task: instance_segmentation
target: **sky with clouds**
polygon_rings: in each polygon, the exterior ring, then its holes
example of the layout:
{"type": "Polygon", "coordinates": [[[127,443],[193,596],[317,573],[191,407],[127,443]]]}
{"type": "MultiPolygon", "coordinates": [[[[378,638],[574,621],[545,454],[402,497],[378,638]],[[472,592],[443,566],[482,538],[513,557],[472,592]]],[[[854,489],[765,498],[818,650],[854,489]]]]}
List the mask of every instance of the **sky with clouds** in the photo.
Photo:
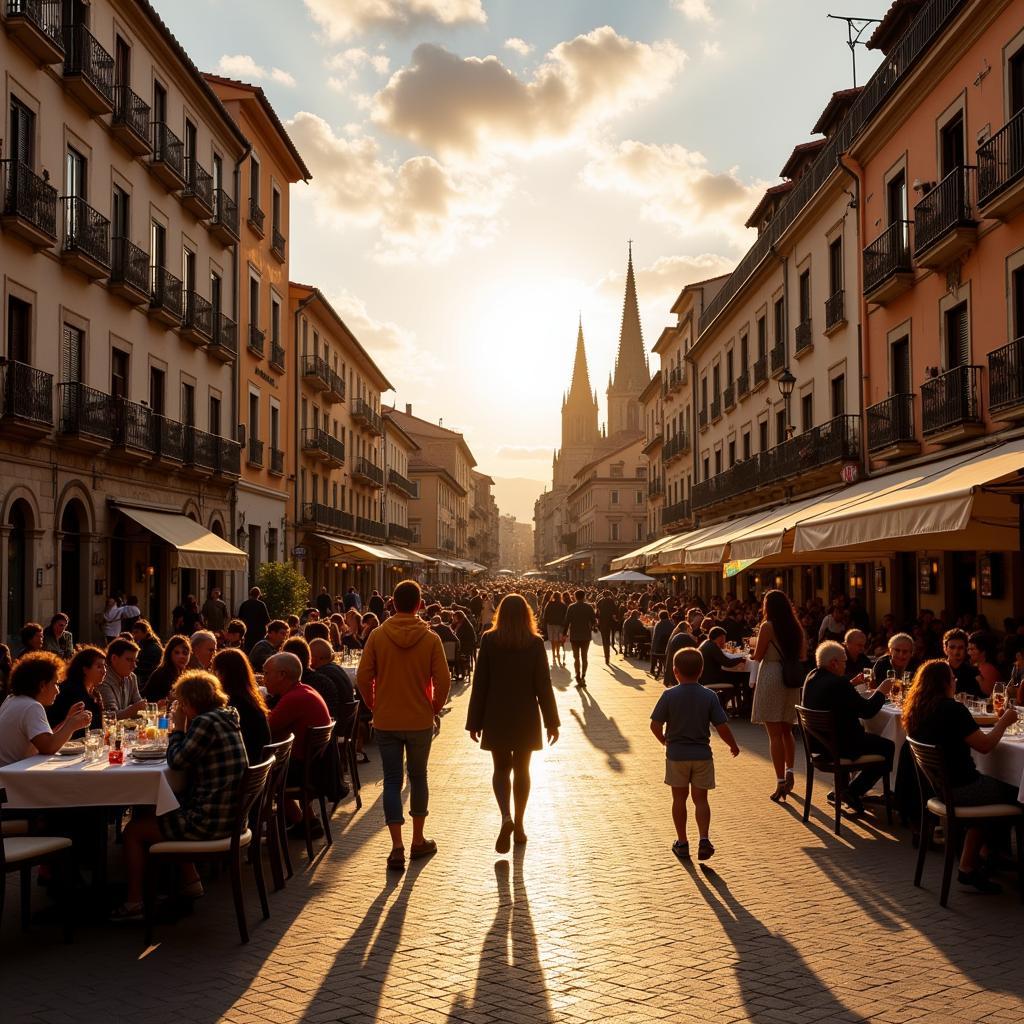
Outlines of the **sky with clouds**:
{"type": "MultiPolygon", "coordinates": [[[[482,469],[500,477],[549,478],[551,451],[558,443],[560,401],[570,376],[578,315],[582,315],[592,379],[602,392],[613,365],[621,315],[627,239],[632,239],[644,333],[648,350],[670,318],[669,307],[683,284],[729,270],[753,240],[742,224],[795,145],[805,139],[832,91],[852,84],[845,25],[824,17],[835,6],[826,0],[156,0],[161,13],[200,67],[263,85],[312,172],[313,183],[292,188],[291,276],[320,285],[398,389],[385,399],[412,403],[415,413],[464,431],[482,469]]],[[[859,0],[857,14],[880,17],[889,0],[859,0]]],[[[860,81],[874,69],[876,54],[858,50],[860,81]]]]}

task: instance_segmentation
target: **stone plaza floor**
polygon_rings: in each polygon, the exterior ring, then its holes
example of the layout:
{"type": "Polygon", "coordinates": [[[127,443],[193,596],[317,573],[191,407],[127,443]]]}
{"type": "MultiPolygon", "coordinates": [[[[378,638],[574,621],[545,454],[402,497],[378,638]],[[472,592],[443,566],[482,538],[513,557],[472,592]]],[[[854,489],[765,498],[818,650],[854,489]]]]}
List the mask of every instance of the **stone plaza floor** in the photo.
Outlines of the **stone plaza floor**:
{"type": "MultiPolygon", "coordinates": [[[[489,756],[475,748],[464,731],[467,695],[457,693],[432,754],[430,835],[439,843],[439,855],[397,877],[387,875],[378,757],[365,767],[362,811],[347,799],[335,816],[333,849],[309,868],[300,844],[292,846],[296,875],[282,892],[271,894],[271,919],[261,922],[250,874],[245,875],[252,942],[239,946],[226,876],[219,879],[189,917],[158,927],[155,946],[145,950],[140,926],[82,923],[71,946],[62,945],[58,929],[37,924],[26,941],[18,931],[16,882],[12,879],[0,939],[0,1022],[276,1022],[531,1024],[543,1022],[862,1022],[1019,1022],[1024,1016],[1024,915],[1012,877],[1002,897],[984,897],[953,886],[949,909],[938,907],[941,854],[929,854],[923,890],[912,887],[914,856],[907,829],[888,826],[879,812],[832,835],[827,780],[819,779],[810,825],[801,824],[797,799],[785,808],[767,800],[774,783],[763,731],[744,722],[734,726],[743,753],[734,761],[715,737],[718,788],[712,795],[715,855],[706,868],[676,861],[661,751],[647,724],[662,684],[615,655],[608,669],[594,646],[587,692],[577,692],[565,670],[555,671],[563,733],[557,745],[536,757],[527,846],[504,858],[493,853],[498,820],[490,788],[489,756]]],[[[798,793],[804,783],[798,755],[798,793]]]]}

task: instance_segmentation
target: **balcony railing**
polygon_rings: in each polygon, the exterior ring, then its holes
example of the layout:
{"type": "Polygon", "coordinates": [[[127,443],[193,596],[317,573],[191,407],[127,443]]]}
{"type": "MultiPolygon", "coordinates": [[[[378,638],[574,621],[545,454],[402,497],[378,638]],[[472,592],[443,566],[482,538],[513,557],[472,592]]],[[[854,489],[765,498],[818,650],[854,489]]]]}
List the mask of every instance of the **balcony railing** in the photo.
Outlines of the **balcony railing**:
{"type": "Polygon", "coordinates": [[[357,516],[355,519],[355,532],[383,541],[386,536],[386,526],[382,522],[364,517],[357,516]]]}
{"type": "Polygon", "coordinates": [[[247,346],[254,353],[262,357],[264,353],[265,337],[265,332],[251,323],[249,327],[247,346]]]}
{"type": "Polygon", "coordinates": [[[734,383],[730,383],[724,387],[722,401],[725,409],[731,409],[736,403],[736,387],[734,383]]]}
{"type": "Polygon", "coordinates": [[[202,218],[212,216],[214,211],[213,182],[212,175],[201,166],[195,156],[190,156],[185,159],[185,187],[182,192],[182,200],[188,208],[202,218]]]}
{"type": "Polygon", "coordinates": [[[120,286],[136,293],[141,297],[149,297],[149,254],[125,237],[115,237],[112,241],[112,261],[109,281],[111,286],[120,286]]]}
{"type": "Polygon", "coordinates": [[[753,379],[755,388],[759,385],[765,383],[768,377],[767,363],[768,364],[767,356],[763,356],[756,360],[753,365],[753,379]]]}
{"type": "Polygon", "coordinates": [[[112,116],[112,126],[125,128],[131,134],[133,141],[133,148],[140,152],[148,151],[151,145],[149,125],[150,125],[150,106],[126,84],[117,84],[114,89],[114,108],[112,116]]]}
{"type": "Polygon", "coordinates": [[[114,403],[110,395],[88,387],[80,382],[66,382],[58,385],[60,410],[59,428],[61,433],[67,435],[92,438],[101,441],[111,442],[114,436],[115,424],[114,403]]]}
{"type": "Polygon", "coordinates": [[[784,343],[780,341],[771,349],[770,356],[770,370],[773,375],[784,369],[786,365],[786,355],[784,343]]]}
{"type": "Polygon", "coordinates": [[[1024,405],[1024,338],[1019,338],[1014,341],[990,353],[988,357],[989,363],[989,405],[993,413],[1024,405]]]}
{"type": "Polygon", "coordinates": [[[750,377],[748,372],[745,370],[737,377],[736,384],[737,397],[742,398],[748,394],[750,389],[750,377]]]}
{"type": "Polygon", "coordinates": [[[685,500],[677,502],[662,509],[661,517],[662,525],[666,527],[673,525],[682,521],[689,520],[691,516],[691,504],[689,500],[685,500]]]}
{"type": "Polygon", "coordinates": [[[222,437],[215,437],[216,457],[215,471],[219,474],[236,477],[240,476],[241,450],[241,445],[235,441],[222,437]]]}
{"type": "Polygon", "coordinates": [[[720,396],[716,396],[711,403],[711,417],[712,421],[717,421],[722,416],[722,401],[720,396]]]}
{"type": "Polygon", "coordinates": [[[984,206],[1024,177],[1024,110],[1021,110],[977,149],[978,171],[978,204],[984,206]]]}
{"type": "Polygon", "coordinates": [[[340,464],[344,462],[344,444],[321,428],[302,428],[302,444],[303,450],[321,454],[329,460],[340,464]]]}
{"type": "Polygon", "coordinates": [[[231,357],[237,353],[237,323],[226,315],[220,312],[215,312],[213,316],[213,328],[212,343],[214,347],[221,349],[231,357]]]}
{"type": "Polygon", "coordinates": [[[329,376],[328,395],[333,397],[339,401],[344,401],[346,390],[344,378],[334,370],[329,368],[329,376]]]}
{"type": "Polygon", "coordinates": [[[708,409],[705,407],[700,410],[698,416],[698,421],[699,429],[702,430],[706,429],[708,425],[708,409]]]}
{"type": "Polygon", "coordinates": [[[284,347],[277,342],[272,340],[270,345],[269,358],[269,362],[271,366],[282,372],[285,368],[285,361],[286,355],[284,347]]]}
{"type": "Polygon", "coordinates": [[[184,464],[196,469],[212,471],[220,468],[222,450],[221,443],[224,439],[187,424],[185,435],[185,453],[184,464]]]}
{"type": "Polygon", "coordinates": [[[396,542],[400,544],[410,544],[414,542],[415,532],[410,527],[395,523],[389,523],[387,527],[387,538],[389,542],[396,542]]]}
{"type": "Polygon", "coordinates": [[[235,200],[228,195],[223,188],[216,188],[213,195],[213,216],[210,226],[226,240],[239,241],[239,217],[238,208],[235,200]]]}
{"type": "Polygon", "coordinates": [[[108,109],[113,106],[114,96],[114,60],[83,24],[64,26],[64,74],[66,78],[80,78],[90,86],[101,98],[108,109]]]}
{"type": "Polygon", "coordinates": [[[927,437],[960,427],[981,425],[980,378],[982,366],[966,365],[954,368],[926,382],[921,386],[922,406],[922,433],[927,437]]]}
{"type": "Polygon", "coordinates": [[[153,435],[152,449],[158,458],[177,463],[184,462],[186,425],[180,422],[155,413],[151,418],[151,427],[153,435]]]}
{"type": "Polygon", "coordinates": [[[154,121],[151,126],[153,151],[151,161],[154,171],[159,171],[166,185],[180,186],[185,184],[184,153],[184,143],[163,121],[154,121]]]}
{"type": "Polygon", "coordinates": [[[151,454],[155,453],[155,439],[152,424],[152,413],[149,408],[122,398],[112,398],[114,417],[114,431],[112,439],[112,446],[124,450],[151,454]]]}
{"type": "Polygon", "coordinates": [[[180,319],[182,314],[182,293],[183,289],[181,280],[176,277],[164,268],[159,266],[150,266],[150,308],[163,313],[169,318],[180,319]]]}
{"type": "Polygon", "coordinates": [[[914,256],[918,257],[933,246],[950,232],[959,227],[971,227],[975,225],[972,196],[975,179],[975,167],[962,166],[955,168],[948,174],[914,206],[914,256]]]}
{"type": "Polygon", "coordinates": [[[419,483],[407,478],[394,469],[389,469],[388,474],[388,481],[390,486],[395,487],[404,492],[409,498],[416,499],[419,497],[419,483]]]}
{"type": "Polygon", "coordinates": [[[5,159],[1,163],[3,171],[3,198],[2,215],[5,221],[10,218],[23,221],[47,240],[52,241],[56,239],[56,216],[57,194],[55,189],[35,173],[28,165],[13,159],[5,159]]]}
{"type": "Polygon", "coordinates": [[[899,445],[912,444],[916,441],[914,421],[914,394],[895,394],[866,409],[868,450],[872,453],[892,448],[899,445]]]}
{"type": "Polygon", "coordinates": [[[264,231],[265,213],[260,207],[255,197],[250,197],[248,212],[248,222],[251,228],[261,237],[263,237],[264,231]]]}
{"type": "Polygon", "coordinates": [[[284,235],[277,227],[273,227],[271,234],[271,251],[274,256],[281,261],[285,260],[286,246],[286,241],[284,235]]]}
{"type": "Polygon", "coordinates": [[[362,421],[372,433],[379,435],[383,433],[383,422],[381,418],[365,400],[357,398],[353,404],[351,414],[353,419],[362,421]]]}
{"type": "Polygon", "coordinates": [[[53,425],[53,376],[26,364],[12,360],[0,361],[0,417],[5,423],[20,422],[46,429],[53,425]]]}
{"type": "Polygon", "coordinates": [[[687,431],[679,431],[666,441],[662,449],[662,461],[664,465],[672,462],[686,452],[690,450],[689,437],[687,431]]]}
{"type": "Polygon", "coordinates": [[[249,437],[247,447],[247,465],[258,468],[263,466],[264,457],[263,453],[264,447],[264,442],[256,438],[249,437]]]}
{"type": "Polygon", "coordinates": [[[302,519],[304,523],[327,527],[340,531],[350,533],[354,532],[354,518],[352,514],[320,503],[304,503],[302,507],[302,519]]]}
{"type": "Polygon", "coordinates": [[[801,322],[796,326],[795,333],[795,352],[799,354],[811,348],[813,341],[812,321],[808,319],[801,322]]]}
{"type": "Polygon", "coordinates": [[[302,376],[327,390],[330,386],[330,377],[331,371],[325,360],[319,356],[305,354],[302,358],[302,376]]]}
{"type": "Polygon", "coordinates": [[[196,292],[185,290],[184,295],[184,301],[182,323],[182,331],[191,332],[208,340],[213,336],[213,311],[211,302],[196,292]]]}
{"type": "Polygon", "coordinates": [[[664,494],[664,480],[658,476],[650,480],[648,484],[648,498],[652,499],[660,496],[664,494]]]}
{"type": "Polygon", "coordinates": [[[737,463],[720,473],[706,480],[694,484],[691,493],[691,507],[696,510],[754,489],[760,484],[759,471],[761,456],[755,456],[750,459],[737,463]]]}
{"type": "Polygon", "coordinates": [[[909,237],[910,220],[895,220],[872,242],[863,251],[863,286],[865,294],[875,291],[895,274],[910,274],[913,268],[910,254],[909,237]]]}
{"type": "Polygon", "coordinates": [[[5,11],[6,20],[13,25],[19,20],[29,23],[45,40],[46,48],[52,55],[53,51],[64,51],[64,36],[62,22],[62,0],[6,0],[5,11]]]}
{"type": "Polygon", "coordinates": [[[825,311],[825,325],[826,331],[830,330],[845,320],[845,310],[844,289],[839,289],[826,300],[825,311]]]}
{"type": "Polygon", "coordinates": [[[284,451],[275,447],[271,447],[269,450],[270,455],[269,470],[272,474],[280,476],[284,473],[284,451]]]}
{"type": "Polygon", "coordinates": [[[352,471],[353,477],[361,477],[380,487],[384,485],[384,474],[382,469],[364,457],[358,457],[355,461],[352,471]]]}
{"type": "Polygon", "coordinates": [[[99,267],[110,268],[110,221],[92,207],[80,196],[66,196],[61,199],[64,210],[64,229],[63,253],[80,255],[99,267]]]}

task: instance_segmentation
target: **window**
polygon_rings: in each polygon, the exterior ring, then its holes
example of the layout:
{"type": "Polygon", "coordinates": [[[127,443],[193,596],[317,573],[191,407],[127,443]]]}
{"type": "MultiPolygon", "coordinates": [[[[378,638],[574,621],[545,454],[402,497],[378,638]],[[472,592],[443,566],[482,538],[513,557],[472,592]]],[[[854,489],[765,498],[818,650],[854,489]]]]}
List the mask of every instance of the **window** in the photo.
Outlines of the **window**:
{"type": "MultiPolygon", "coordinates": [[[[184,144],[184,155],[186,164],[190,164],[196,158],[197,152],[197,126],[187,118],[185,121],[184,144]]],[[[194,174],[190,166],[187,173],[191,181],[194,174]]]]}
{"type": "Polygon", "coordinates": [[[182,277],[183,287],[186,292],[191,293],[195,292],[196,280],[196,254],[185,246],[182,252],[182,277]]]}
{"type": "Polygon", "coordinates": [[[154,268],[160,270],[164,269],[166,256],[166,230],[163,225],[154,220],[151,224],[150,241],[150,259],[154,268]]]}
{"type": "Polygon", "coordinates": [[[195,387],[192,383],[183,382],[181,388],[181,416],[182,422],[189,426],[195,426],[195,387]]]}
{"type": "Polygon", "coordinates": [[[776,444],[780,444],[786,440],[787,430],[786,415],[785,408],[777,409],[775,414],[776,422],[776,444]]]}
{"type": "Polygon", "coordinates": [[[1011,118],[1024,109],[1024,47],[1020,47],[1009,59],[1007,70],[1010,107],[1009,113],[1011,118]]]}
{"type": "Polygon", "coordinates": [[[898,221],[906,221],[908,213],[906,175],[905,171],[901,170],[888,182],[886,188],[887,210],[887,218],[890,225],[898,221]]]}
{"type": "Polygon", "coordinates": [[[25,364],[31,364],[31,322],[32,306],[28,303],[9,295],[7,313],[7,358],[11,360],[25,364]]]}
{"type": "Polygon", "coordinates": [[[714,453],[715,476],[721,474],[722,470],[722,453],[721,449],[716,449],[714,453]]]}
{"type": "Polygon", "coordinates": [[[1013,270],[1011,280],[1012,314],[1014,339],[1024,336],[1024,266],[1013,270]]]}
{"type": "Polygon", "coordinates": [[[911,380],[911,364],[910,341],[909,336],[903,336],[892,343],[890,360],[891,382],[891,395],[909,395],[913,393],[913,388],[911,380]]]}
{"type": "Polygon", "coordinates": [[[734,369],[734,353],[731,348],[726,354],[726,381],[728,386],[732,386],[735,380],[734,369]]]}
{"type": "Polygon", "coordinates": [[[940,177],[943,178],[956,169],[965,165],[965,143],[963,110],[956,113],[940,130],[939,148],[940,152],[940,177]]]}
{"type": "Polygon", "coordinates": [[[808,323],[811,319],[811,303],[810,270],[808,269],[802,272],[799,277],[799,315],[801,323],[808,323]]]}
{"type": "Polygon", "coordinates": [[[281,228],[281,194],[279,190],[274,188],[272,192],[272,223],[273,229],[280,232],[281,228]]]}
{"type": "Polygon", "coordinates": [[[254,156],[250,158],[250,200],[254,207],[259,208],[260,204],[260,166],[258,161],[254,156]]]}
{"type": "Polygon", "coordinates": [[[813,394],[809,392],[801,396],[801,431],[805,432],[813,428],[813,394]]]}
{"type": "Polygon", "coordinates": [[[728,466],[731,468],[736,462],[736,440],[730,440],[728,444],[728,466]]]}
{"type": "MultiPolygon", "coordinates": [[[[65,195],[69,197],[77,197],[84,198],[88,195],[86,189],[87,183],[87,161],[85,157],[69,146],[66,154],[65,163],[65,195]]],[[[68,204],[68,209],[72,210],[72,204],[68,204]]]]}
{"type": "Polygon", "coordinates": [[[742,438],[742,455],[744,461],[751,457],[751,436],[749,431],[744,431],[742,438]]]}
{"type": "Polygon", "coordinates": [[[111,354],[111,394],[115,399],[127,400],[129,393],[129,353],[113,347],[111,354]]]}
{"type": "Polygon", "coordinates": [[[759,440],[759,451],[762,452],[769,450],[769,429],[767,420],[763,420],[758,424],[759,440]]]}
{"type": "Polygon", "coordinates": [[[833,418],[840,416],[845,415],[845,374],[839,374],[832,379],[830,387],[831,391],[831,413],[833,418]]]}
{"type": "Polygon", "coordinates": [[[841,236],[832,241],[829,246],[829,295],[834,295],[843,290],[843,241],[841,236]]]}
{"type": "Polygon", "coordinates": [[[13,158],[30,169],[34,168],[35,118],[35,114],[24,104],[12,97],[10,103],[10,138],[9,145],[13,158]]]}
{"type": "Polygon", "coordinates": [[[161,123],[166,122],[167,110],[167,93],[165,88],[158,82],[154,82],[153,96],[152,115],[154,122],[161,123]]]}
{"type": "Polygon", "coordinates": [[[249,287],[249,314],[250,324],[258,329],[260,320],[259,310],[260,300],[260,287],[259,280],[255,278],[250,278],[249,287]]]}
{"type": "Polygon", "coordinates": [[[269,527],[267,539],[267,551],[268,561],[273,562],[278,561],[278,529],[269,527]]]}
{"type": "Polygon", "coordinates": [[[611,522],[609,525],[610,534],[609,539],[612,541],[619,541],[619,522],[611,522]]]}
{"type": "Polygon", "coordinates": [[[705,375],[701,379],[701,411],[706,414],[708,405],[708,394],[707,379],[705,375]]]}
{"type": "Polygon", "coordinates": [[[740,347],[740,375],[746,375],[749,363],[749,341],[747,333],[741,334],[739,343],[740,347]]]}
{"type": "Polygon", "coordinates": [[[706,480],[710,479],[710,462],[709,457],[705,456],[702,461],[703,475],[703,479],[706,480]]]}
{"type": "Polygon", "coordinates": [[[270,447],[275,450],[280,450],[280,407],[271,403],[270,412],[270,447]]]}
{"type": "Polygon", "coordinates": [[[165,373],[161,368],[151,367],[149,381],[149,402],[152,412],[157,415],[163,415],[165,411],[165,373]]]}
{"type": "Polygon", "coordinates": [[[259,394],[250,392],[248,399],[248,423],[250,438],[252,440],[258,440],[260,435],[259,398],[259,394]]]}
{"type": "Polygon", "coordinates": [[[952,369],[956,367],[965,366],[970,363],[970,341],[967,302],[961,302],[944,313],[945,331],[945,341],[946,369],[952,369]]]}
{"type": "Polygon", "coordinates": [[[713,401],[717,402],[719,400],[721,393],[721,371],[720,364],[715,364],[712,371],[713,377],[713,385],[712,387],[713,401]]]}
{"type": "Polygon", "coordinates": [[[215,314],[220,313],[222,308],[222,280],[219,274],[215,272],[211,272],[210,287],[210,299],[212,308],[215,314]]]}
{"type": "Polygon", "coordinates": [[[619,505],[619,490],[612,490],[610,493],[610,503],[613,505],[619,505]]]}
{"type": "Polygon", "coordinates": [[[271,307],[271,340],[275,343],[279,343],[280,339],[280,315],[281,309],[279,301],[275,298],[272,298],[271,307]]]}
{"type": "Polygon", "coordinates": [[[221,427],[222,405],[221,398],[211,394],[209,401],[209,413],[208,428],[210,433],[216,436],[221,436],[221,427]]]}
{"type": "Polygon", "coordinates": [[[85,341],[84,332],[79,329],[68,324],[64,324],[62,334],[61,371],[61,381],[67,383],[81,382],[84,359],[84,345],[85,341]]]}
{"type": "Polygon", "coordinates": [[[635,522],[635,535],[634,539],[637,541],[641,541],[643,538],[643,523],[639,522],[635,522]]]}
{"type": "Polygon", "coordinates": [[[112,190],[111,213],[111,234],[113,239],[130,239],[130,197],[126,191],[115,185],[112,190]]]}
{"type": "Polygon", "coordinates": [[[783,299],[779,298],[774,305],[774,341],[776,347],[783,345],[785,336],[785,308],[783,299]]]}
{"type": "Polygon", "coordinates": [[[757,321],[757,345],[758,359],[762,359],[766,357],[767,353],[767,331],[766,316],[760,316],[757,321]]]}
{"type": "Polygon", "coordinates": [[[635,505],[642,505],[644,500],[644,495],[642,490],[635,490],[635,505]]]}
{"type": "Polygon", "coordinates": [[[214,154],[212,162],[212,184],[215,194],[222,188],[223,176],[223,162],[220,154],[214,154]]]}

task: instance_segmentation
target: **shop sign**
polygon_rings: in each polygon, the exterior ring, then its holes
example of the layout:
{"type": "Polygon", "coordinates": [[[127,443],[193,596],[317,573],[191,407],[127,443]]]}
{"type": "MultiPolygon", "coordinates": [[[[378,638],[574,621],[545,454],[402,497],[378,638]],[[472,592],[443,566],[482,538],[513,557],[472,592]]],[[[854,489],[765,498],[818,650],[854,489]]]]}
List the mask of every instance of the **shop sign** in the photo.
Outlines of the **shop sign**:
{"type": "Polygon", "coordinates": [[[858,463],[846,463],[841,468],[841,478],[844,483],[852,484],[858,481],[860,473],[858,463]]]}
{"type": "Polygon", "coordinates": [[[300,545],[293,547],[292,553],[293,557],[299,559],[304,559],[307,554],[307,550],[305,546],[300,545]]]}

